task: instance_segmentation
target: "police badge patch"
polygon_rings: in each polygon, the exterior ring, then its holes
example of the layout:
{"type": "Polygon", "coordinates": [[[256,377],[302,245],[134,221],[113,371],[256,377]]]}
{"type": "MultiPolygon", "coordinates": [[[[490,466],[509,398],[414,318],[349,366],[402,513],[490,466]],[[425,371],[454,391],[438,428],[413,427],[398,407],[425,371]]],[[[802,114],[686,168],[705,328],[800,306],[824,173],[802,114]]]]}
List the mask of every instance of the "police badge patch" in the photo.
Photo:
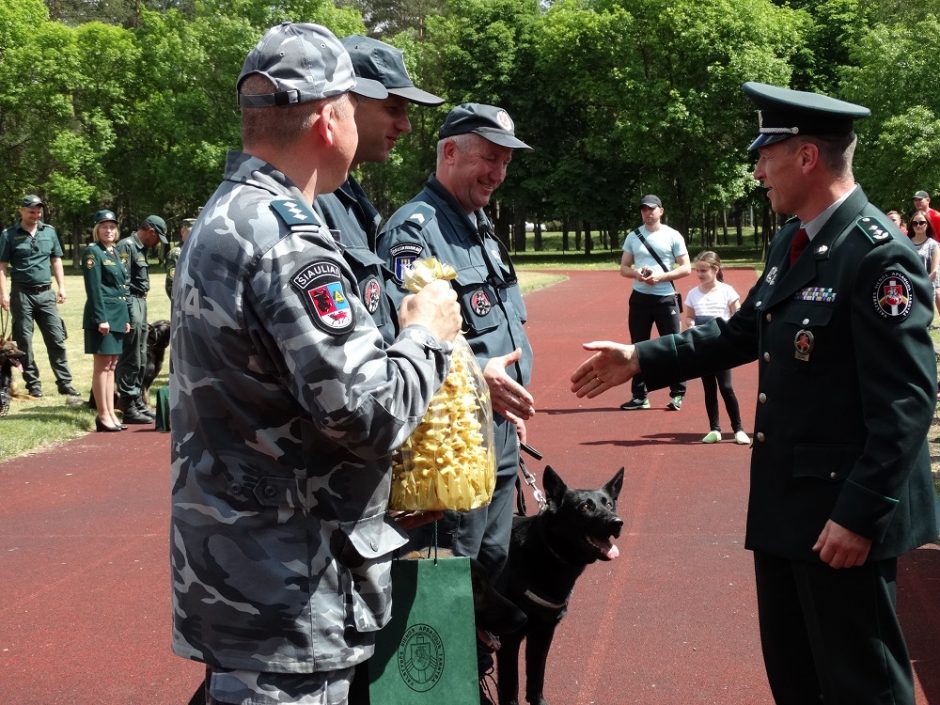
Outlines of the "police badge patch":
{"type": "Polygon", "coordinates": [[[350,331],[354,324],[354,316],[340,274],[340,266],[330,261],[320,260],[307,265],[291,278],[290,283],[299,293],[307,309],[311,312],[314,323],[322,330],[328,333],[338,335],[350,331]]]}
{"type": "Polygon", "coordinates": [[[373,276],[368,279],[361,287],[362,300],[367,310],[370,314],[374,314],[379,306],[381,294],[381,286],[377,278],[373,276]]]}
{"type": "Polygon", "coordinates": [[[89,254],[85,261],[85,265],[86,269],[90,270],[94,269],[96,260],[94,255],[89,254]]]}
{"type": "Polygon", "coordinates": [[[412,265],[415,260],[419,258],[423,250],[422,245],[415,243],[401,243],[390,248],[389,253],[392,258],[392,264],[394,275],[398,282],[403,282],[404,274],[412,265]]]}
{"type": "Polygon", "coordinates": [[[875,283],[872,294],[872,299],[878,314],[885,319],[900,321],[906,318],[911,312],[913,301],[913,292],[912,283],[907,275],[899,271],[890,271],[881,275],[875,283]]]}
{"type": "Polygon", "coordinates": [[[470,295],[470,300],[471,308],[478,316],[486,316],[490,311],[492,307],[492,304],[486,292],[482,289],[478,289],[470,295]]]}

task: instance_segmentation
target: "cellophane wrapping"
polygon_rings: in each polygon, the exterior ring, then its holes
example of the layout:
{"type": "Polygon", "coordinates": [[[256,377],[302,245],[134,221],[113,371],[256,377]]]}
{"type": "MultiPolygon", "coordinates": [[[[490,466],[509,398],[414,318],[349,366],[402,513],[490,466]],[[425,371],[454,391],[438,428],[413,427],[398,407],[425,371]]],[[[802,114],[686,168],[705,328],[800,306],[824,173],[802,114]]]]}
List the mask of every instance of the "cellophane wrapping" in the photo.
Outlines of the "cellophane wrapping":
{"type": "MultiPolygon", "coordinates": [[[[454,342],[450,369],[440,389],[434,396],[427,412],[411,436],[393,455],[391,492],[389,506],[391,510],[420,511],[450,510],[466,511],[485,506],[491,501],[496,479],[491,402],[488,387],[471,348],[463,336],[459,335],[454,342]]],[[[454,270],[432,258],[416,262],[405,276],[404,285],[415,293],[429,281],[455,278],[454,270]]]]}

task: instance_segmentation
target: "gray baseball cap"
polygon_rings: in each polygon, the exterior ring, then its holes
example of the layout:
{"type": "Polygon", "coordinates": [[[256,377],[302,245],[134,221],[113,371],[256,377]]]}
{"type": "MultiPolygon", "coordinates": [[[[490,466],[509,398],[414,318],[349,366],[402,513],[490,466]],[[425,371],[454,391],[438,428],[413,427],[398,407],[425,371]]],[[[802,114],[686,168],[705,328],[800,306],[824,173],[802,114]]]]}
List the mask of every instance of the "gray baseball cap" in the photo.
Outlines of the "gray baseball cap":
{"type": "Polygon", "coordinates": [[[22,198],[21,203],[21,207],[29,208],[32,207],[43,206],[44,204],[43,200],[37,195],[33,194],[27,194],[22,198]]]}
{"type": "Polygon", "coordinates": [[[383,99],[389,94],[380,83],[355,76],[349,55],[337,38],[326,28],[316,24],[284,22],[268,30],[246,57],[235,88],[240,88],[245,78],[256,73],[270,79],[276,87],[273,93],[253,95],[237,95],[240,107],[260,107],[293,105],[322,99],[353,91],[370,98],[383,99]]]}
{"type": "Polygon", "coordinates": [[[515,149],[530,149],[532,148],[514,136],[514,123],[506,111],[499,107],[476,103],[464,103],[453,108],[448,114],[439,131],[439,139],[461,134],[474,133],[498,145],[515,149]]]}
{"type": "Polygon", "coordinates": [[[414,103],[425,105],[438,105],[444,102],[443,98],[418,88],[414,84],[407,71],[401,50],[386,43],[372,38],[359,35],[351,35],[343,38],[342,43],[350,56],[356,76],[379,82],[385,87],[389,94],[402,97],[414,103]]]}

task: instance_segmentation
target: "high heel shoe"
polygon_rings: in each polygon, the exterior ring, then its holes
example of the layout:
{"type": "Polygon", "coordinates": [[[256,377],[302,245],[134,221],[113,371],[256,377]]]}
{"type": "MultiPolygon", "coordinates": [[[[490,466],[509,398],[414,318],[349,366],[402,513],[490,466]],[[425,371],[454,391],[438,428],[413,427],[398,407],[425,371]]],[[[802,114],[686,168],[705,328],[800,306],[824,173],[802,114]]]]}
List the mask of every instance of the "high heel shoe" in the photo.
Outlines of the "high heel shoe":
{"type": "Polygon", "coordinates": [[[119,432],[121,429],[118,427],[108,425],[102,422],[100,418],[96,416],[95,419],[96,432],[119,432]]]}
{"type": "Polygon", "coordinates": [[[122,431],[127,429],[127,426],[120,421],[117,417],[111,416],[113,425],[117,427],[118,429],[122,431]]]}

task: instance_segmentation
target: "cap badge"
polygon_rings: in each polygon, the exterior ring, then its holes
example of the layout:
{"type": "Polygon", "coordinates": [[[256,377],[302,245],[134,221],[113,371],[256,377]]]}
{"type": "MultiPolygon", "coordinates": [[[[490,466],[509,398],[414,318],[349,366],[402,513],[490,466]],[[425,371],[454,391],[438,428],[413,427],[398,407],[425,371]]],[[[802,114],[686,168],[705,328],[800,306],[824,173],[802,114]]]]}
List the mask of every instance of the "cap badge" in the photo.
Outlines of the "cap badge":
{"type": "Polygon", "coordinates": [[[513,131],[514,127],[513,121],[505,110],[498,110],[496,114],[496,120],[502,128],[508,131],[513,131]]]}

